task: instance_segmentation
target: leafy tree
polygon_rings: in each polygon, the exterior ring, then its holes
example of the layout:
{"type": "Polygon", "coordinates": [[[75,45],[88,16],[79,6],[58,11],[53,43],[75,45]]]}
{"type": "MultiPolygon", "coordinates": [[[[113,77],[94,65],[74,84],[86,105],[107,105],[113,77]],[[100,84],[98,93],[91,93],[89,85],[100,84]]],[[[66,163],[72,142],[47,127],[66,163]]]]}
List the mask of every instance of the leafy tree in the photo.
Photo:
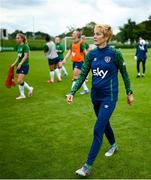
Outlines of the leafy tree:
{"type": "Polygon", "coordinates": [[[23,33],[23,31],[17,30],[16,30],[11,34],[9,34],[10,39],[15,39],[17,34],[19,33],[23,33]]]}
{"type": "Polygon", "coordinates": [[[133,21],[130,19],[129,18],[127,24],[123,24],[125,25],[122,27],[120,27],[120,34],[119,34],[121,37],[120,36],[121,42],[125,42],[129,40],[130,38],[131,45],[134,41],[135,40],[134,31],[135,27],[136,29],[136,25],[135,21],[133,21]]]}

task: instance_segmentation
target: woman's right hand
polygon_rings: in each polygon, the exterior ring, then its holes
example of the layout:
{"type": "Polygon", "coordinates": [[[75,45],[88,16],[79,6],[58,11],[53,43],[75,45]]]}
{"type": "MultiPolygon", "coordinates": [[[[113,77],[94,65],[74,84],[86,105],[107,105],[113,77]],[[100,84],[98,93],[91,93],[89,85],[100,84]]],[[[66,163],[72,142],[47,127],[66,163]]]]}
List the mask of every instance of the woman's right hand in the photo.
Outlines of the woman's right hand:
{"type": "Polygon", "coordinates": [[[63,65],[67,62],[65,61],[67,60],[63,59],[62,64],[63,65]]]}
{"type": "Polygon", "coordinates": [[[134,99],[133,94],[131,94],[127,96],[127,103],[130,105],[132,105],[134,101],[134,99]]]}
{"type": "Polygon", "coordinates": [[[67,95],[67,96],[66,100],[68,104],[71,104],[73,101],[73,95],[67,95]]]}
{"type": "Polygon", "coordinates": [[[11,63],[11,67],[14,67],[15,66],[14,62],[12,65],[11,63]]]}

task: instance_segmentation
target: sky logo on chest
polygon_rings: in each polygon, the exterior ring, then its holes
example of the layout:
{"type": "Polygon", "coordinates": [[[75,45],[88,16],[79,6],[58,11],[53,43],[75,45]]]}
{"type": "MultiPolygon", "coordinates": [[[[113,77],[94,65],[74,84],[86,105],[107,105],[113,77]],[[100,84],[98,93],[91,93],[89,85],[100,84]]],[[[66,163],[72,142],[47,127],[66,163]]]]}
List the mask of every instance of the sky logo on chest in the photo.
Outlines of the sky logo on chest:
{"type": "Polygon", "coordinates": [[[108,70],[104,71],[105,70],[102,70],[98,67],[99,68],[93,69],[92,73],[93,71],[93,76],[98,76],[102,78],[103,79],[104,79],[108,72],[108,70]]]}

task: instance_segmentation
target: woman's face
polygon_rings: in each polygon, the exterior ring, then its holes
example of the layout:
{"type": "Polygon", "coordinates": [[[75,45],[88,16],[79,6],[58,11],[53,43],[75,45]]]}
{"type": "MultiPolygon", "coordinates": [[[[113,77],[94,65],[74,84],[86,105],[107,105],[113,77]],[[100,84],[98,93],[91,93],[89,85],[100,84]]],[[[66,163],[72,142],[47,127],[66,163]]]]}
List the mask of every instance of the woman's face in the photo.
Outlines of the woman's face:
{"type": "Polygon", "coordinates": [[[60,43],[61,41],[59,37],[56,37],[55,39],[55,43],[60,43]]]}
{"type": "Polygon", "coordinates": [[[16,38],[16,40],[17,44],[21,44],[23,42],[23,38],[22,40],[21,36],[17,35],[16,38]]]}
{"type": "Polygon", "coordinates": [[[78,37],[78,35],[76,31],[75,30],[72,34],[72,38],[75,39],[79,38],[78,37]]]}
{"type": "Polygon", "coordinates": [[[96,46],[100,46],[106,44],[107,42],[107,36],[106,38],[102,32],[101,32],[100,28],[95,28],[94,31],[94,43],[96,46]]]}

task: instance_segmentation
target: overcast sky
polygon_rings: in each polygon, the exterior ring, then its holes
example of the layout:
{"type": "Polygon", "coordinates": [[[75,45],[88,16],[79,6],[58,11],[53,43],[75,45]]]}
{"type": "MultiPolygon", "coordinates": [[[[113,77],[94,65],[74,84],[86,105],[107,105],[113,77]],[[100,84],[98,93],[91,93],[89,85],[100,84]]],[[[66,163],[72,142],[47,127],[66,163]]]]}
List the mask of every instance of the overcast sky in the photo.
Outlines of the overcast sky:
{"type": "Polygon", "coordinates": [[[104,23],[109,24],[113,27],[114,33],[117,33],[119,26],[123,26],[127,21],[130,18],[137,23],[141,22],[148,19],[151,14],[151,0],[0,0],[0,24],[2,28],[7,28],[9,33],[17,29],[24,31],[24,32],[29,31],[42,31],[54,36],[68,31],[68,27],[82,27],[86,24],[92,21],[99,23],[104,23]]]}

